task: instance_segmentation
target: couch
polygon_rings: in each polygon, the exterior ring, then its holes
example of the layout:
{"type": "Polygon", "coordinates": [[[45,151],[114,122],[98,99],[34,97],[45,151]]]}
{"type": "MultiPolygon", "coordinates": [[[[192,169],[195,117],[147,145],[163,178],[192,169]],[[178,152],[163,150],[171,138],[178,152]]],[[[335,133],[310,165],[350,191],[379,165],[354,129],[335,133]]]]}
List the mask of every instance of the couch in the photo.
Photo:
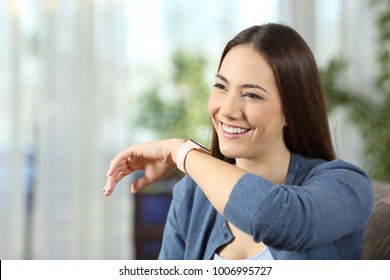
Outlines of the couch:
{"type": "Polygon", "coordinates": [[[390,184],[376,181],[373,182],[374,196],[374,207],[373,212],[368,224],[366,234],[366,238],[365,245],[363,253],[363,259],[374,260],[390,260],[390,184]]]}

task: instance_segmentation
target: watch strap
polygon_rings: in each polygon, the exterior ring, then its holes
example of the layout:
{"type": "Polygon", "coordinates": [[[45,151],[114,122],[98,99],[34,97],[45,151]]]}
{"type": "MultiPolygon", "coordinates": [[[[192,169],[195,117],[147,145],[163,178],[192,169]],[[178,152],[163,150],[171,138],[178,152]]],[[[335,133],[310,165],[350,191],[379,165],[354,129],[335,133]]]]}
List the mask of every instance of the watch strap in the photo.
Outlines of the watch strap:
{"type": "Polygon", "coordinates": [[[185,173],[187,173],[185,167],[185,162],[187,155],[190,151],[194,149],[208,154],[210,153],[210,151],[204,147],[193,140],[189,138],[185,143],[181,145],[177,153],[176,162],[178,169],[185,173]]]}

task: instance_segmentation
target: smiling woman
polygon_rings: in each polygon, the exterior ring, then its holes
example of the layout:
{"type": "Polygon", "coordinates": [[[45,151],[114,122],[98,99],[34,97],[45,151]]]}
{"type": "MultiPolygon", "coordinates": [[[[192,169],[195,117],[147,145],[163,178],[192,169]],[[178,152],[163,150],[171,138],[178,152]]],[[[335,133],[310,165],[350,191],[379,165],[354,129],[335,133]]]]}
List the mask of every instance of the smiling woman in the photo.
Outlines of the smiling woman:
{"type": "Polygon", "coordinates": [[[119,153],[112,161],[107,174],[107,183],[103,190],[106,196],[110,195],[119,181],[136,170],[144,170],[144,176],[136,180],[131,187],[132,192],[138,192],[175,171],[178,165],[187,174],[174,188],[172,201],[166,223],[160,259],[360,259],[362,254],[365,230],[373,205],[373,196],[370,178],[362,169],[336,158],[331,141],[324,98],[318,71],[313,55],[302,37],[290,27],[278,24],[267,24],[246,29],[229,41],[223,52],[213,88],[209,97],[208,108],[214,129],[211,155],[191,140],[171,139],[134,145],[119,153]]]}
{"type": "MultiPolygon", "coordinates": [[[[275,157],[289,159],[290,153],[283,142],[283,129],[285,122],[278,90],[272,70],[262,55],[249,46],[240,45],[231,49],[224,58],[216,78],[216,85],[211,93],[208,106],[211,117],[218,139],[219,148],[224,156],[231,158],[236,158],[240,160],[239,166],[248,171],[253,172],[251,166],[256,166],[255,162],[275,157]]],[[[282,177],[286,175],[288,164],[284,165],[284,170],[279,169],[282,177]]]]}

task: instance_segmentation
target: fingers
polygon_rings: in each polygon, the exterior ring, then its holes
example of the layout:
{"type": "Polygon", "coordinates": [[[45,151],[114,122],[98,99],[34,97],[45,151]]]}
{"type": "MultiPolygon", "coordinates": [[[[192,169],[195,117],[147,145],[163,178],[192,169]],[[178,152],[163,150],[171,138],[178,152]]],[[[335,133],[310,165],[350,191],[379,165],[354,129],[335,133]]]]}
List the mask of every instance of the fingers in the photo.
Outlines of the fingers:
{"type": "MultiPolygon", "coordinates": [[[[145,158],[150,159],[143,154],[143,148],[139,145],[134,145],[117,154],[111,162],[108,170],[106,174],[107,178],[106,185],[103,189],[105,195],[108,196],[112,193],[117,183],[126,176],[133,172],[137,170],[143,170],[147,161],[145,158]]],[[[152,183],[145,178],[144,179],[135,180],[131,188],[131,192],[135,193],[141,190],[152,183]]]]}
{"type": "Polygon", "coordinates": [[[106,186],[103,189],[104,195],[108,196],[112,193],[115,188],[116,184],[124,177],[131,173],[131,172],[128,168],[128,160],[131,155],[131,151],[130,148],[129,148],[116,155],[114,159],[111,161],[110,166],[106,174],[107,178],[106,182],[106,186]]]}
{"type": "Polygon", "coordinates": [[[106,176],[110,176],[114,174],[114,173],[117,168],[118,167],[122,165],[126,165],[129,158],[131,158],[133,154],[133,147],[129,147],[116,155],[112,161],[111,160],[110,166],[106,174],[106,176]]]}
{"type": "Polygon", "coordinates": [[[110,166],[106,174],[107,177],[113,175],[115,171],[116,170],[121,166],[126,165],[127,162],[127,158],[122,157],[124,156],[118,156],[118,155],[111,161],[110,166]]]}
{"type": "Polygon", "coordinates": [[[109,176],[108,178],[107,176],[107,179],[105,187],[104,186],[103,191],[105,195],[105,196],[109,196],[113,191],[115,187],[116,183],[116,181],[114,177],[113,176],[109,176]]]}
{"type": "Polygon", "coordinates": [[[131,173],[131,171],[127,169],[123,170],[120,169],[122,168],[118,168],[119,172],[114,172],[114,174],[110,176],[107,177],[106,185],[103,189],[104,194],[107,196],[109,196],[114,190],[117,183],[125,177],[131,173]]]}
{"type": "Polygon", "coordinates": [[[131,185],[131,193],[137,193],[148,186],[152,183],[150,180],[145,177],[142,177],[138,179],[131,185]]]}

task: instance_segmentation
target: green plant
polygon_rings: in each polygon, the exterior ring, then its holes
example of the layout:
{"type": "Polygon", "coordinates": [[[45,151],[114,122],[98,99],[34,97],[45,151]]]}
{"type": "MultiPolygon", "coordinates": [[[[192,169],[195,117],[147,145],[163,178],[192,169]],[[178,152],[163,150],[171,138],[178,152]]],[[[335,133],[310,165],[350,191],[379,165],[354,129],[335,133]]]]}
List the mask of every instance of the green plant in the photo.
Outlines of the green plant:
{"type": "Polygon", "coordinates": [[[378,29],[379,37],[379,49],[377,55],[377,60],[380,72],[376,82],[376,92],[371,94],[369,99],[362,95],[351,92],[340,86],[338,82],[341,74],[346,66],[340,59],[334,59],[321,72],[322,79],[325,87],[329,102],[331,108],[338,106],[346,106],[349,110],[349,116],[353,123],[357,125],[362,135],[364,145],[367,167],[372,178],[385,181],[390,181],[390,0],[371,0],[372,8],[378,8],[379,13],[376,24],[378,29]]]}
{"type": "MultiPolygon", "coordinates": [[[[205,143],[208,141],[210,128],[209,116],[207,110],[207,103],[210,87],[206,81],[205,74],[207,63],[205,58],[194,53],[182,50],[178,50],[173,53],[171,61],[173,68],[172,74],[170,79],[164,81],[164,85],[173,85],[168,89],[169,93],[167,95],[167,88],[158,83],[154,84],[143,93],[137,103],[140,104],[139,113],[135,121],[136,128],[153,133],[155,138],[169,138],[173,137],[190,138],[194,138],[198,141],[205,143]]],[[[183,172],[177,171],[164,180],[154,184],[142,191],[145,193],[153,193],[170,192],[176,181],[183,176],[183,172]]]]}
{"type": "Polygon", "coordinates": [[[199,141],[203,142],[207,141],[209,130],[209,117],[207,111],[207,101],[210,88],[205,79],[205,71],[207,62],[205,58],[183,50],[177,50],[172,57],[173,71],[172,80],[163,82],[174,86],[170,95],[164,94],[163,88],[157,84],[148,89],[139,102],[140,106],[140,113],[136,121],[136,125],[146,128],[154,133],[156,137],[166,138],[171,137],[191,138],[196,137],[199,141]]]}

